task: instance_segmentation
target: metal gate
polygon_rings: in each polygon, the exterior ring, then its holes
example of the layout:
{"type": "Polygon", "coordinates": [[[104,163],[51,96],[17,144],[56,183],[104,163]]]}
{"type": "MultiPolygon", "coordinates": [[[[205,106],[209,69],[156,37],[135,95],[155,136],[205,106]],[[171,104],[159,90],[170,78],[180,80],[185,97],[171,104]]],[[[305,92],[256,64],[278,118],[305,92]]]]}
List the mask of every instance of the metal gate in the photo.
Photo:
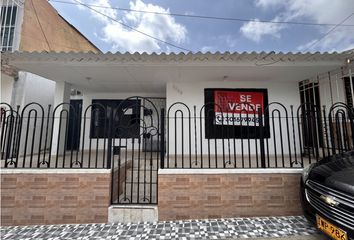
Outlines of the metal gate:
{"type": "Polygon", "coordinates": [[[162,134],[164,125],[161,121],[161,115],[164,111],[165,99],[157,98],[131,97],[120,102],[118,106],[110,109],[111,115],[110,125],[111,133],[108,139],[108,156],[111,160],[112,168],[111,201],[112,204],[157,204],[157,189],[158,185],[157,176],[161,151],[164,153],[164,139],[162,134]],[[164,104],[156,104],[162,102],[164,104]]]}

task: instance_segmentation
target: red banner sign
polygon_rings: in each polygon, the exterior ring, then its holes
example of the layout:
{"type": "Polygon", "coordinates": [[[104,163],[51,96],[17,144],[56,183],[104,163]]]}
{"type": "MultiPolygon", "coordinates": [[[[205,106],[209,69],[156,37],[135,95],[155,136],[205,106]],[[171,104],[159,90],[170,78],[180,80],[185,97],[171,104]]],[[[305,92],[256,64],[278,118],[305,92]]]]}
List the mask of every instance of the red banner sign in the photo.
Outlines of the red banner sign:
{"type": "Polygon", "coordinates": [[[225,91],[214,91],[215,112],[232,113],[238,113],[253,114],[258,113],[260,107],[264,112],[264,97],[262,92],[257,92],[225,91]]]}
{"type": "Polygon", "coordinates": [[[260,108],[264,113],[264,94],[261,92],[235,91],[220,90],[216,90],[214,93],[214,101],[215,105],[214,110],[216,118],[215,124],[220,125],[240,125],[259,126],[258,115],[260,108]]]}

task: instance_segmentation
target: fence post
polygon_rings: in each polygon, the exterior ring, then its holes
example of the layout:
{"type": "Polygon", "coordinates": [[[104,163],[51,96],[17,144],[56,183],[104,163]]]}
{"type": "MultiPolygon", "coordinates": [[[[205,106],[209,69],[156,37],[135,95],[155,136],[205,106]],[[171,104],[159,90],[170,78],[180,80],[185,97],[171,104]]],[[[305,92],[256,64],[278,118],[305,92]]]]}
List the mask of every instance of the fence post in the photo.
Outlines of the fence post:
{"type": "MultiPolygon", "coordinates": [[[[327,152],[327,156],[329,156],[330,154],[330,150],[329,137],[329,133],[327,125],[327,121],[326,117],[327,119],[326,110],[326,106],[323,106],[323,111],[322,115],[323,114],[324,130],[325,143],[327,150],[326,148],[327,152]]],[[[326,155],[325,149],[324,152],[323,157],[325,157],[326,155]]]]}
{"type": "Polygon", "coordinates": [[[261,168],[266,168],[265,150],[264,141],[264,132],[263,124],[262,109],[259,109],[258,111],[259,121],[260,135],[259,137],[260,141],[260,145],[261,163],[261,168]]]}
{"type": "Polygon", "coordinates": [[[160,119],[161,117],[160,134],[160,168],[163,169],[164,169],[165,151],[165,110],[163,107],[161,110],[161,114],[160,119]]]}
{"type": "MultiPolygon", "coordinates": [[[[4,150],[5,152],[5,168],[9,167],[8,166],[8,159],[10,159],[11,157],[11,162],[13,156],[10,155],[12,138],[12,130],[13,126],[14,112],[12,108],[11,106],[10,109],[10,115],[7,117],[5,113],[4,118],[4,122],[8,121],[4,124],[9,126],[7,129],[6,127],[4,133],[5,135],[4,142],[5,146],[6,146],[4,150]],[[8,138],[6,140],[6,136],[7,134],[8,138]],[[8,128],[8,134],[6,131],[8,128]],[[8,122],[9,120],[11,122],[8,122]],[[7,144],[6,142],[7,140],[7,144]]],[[[6,126],[3,126],[1,127],[5,127],[6,126]]]]}
{"type": "Polygon", "coordinates": [[[113,109],[109,108],[106,110],[111,112],[109,113],[108,128],[108,136],[107,159],[107,164],[106,168],[109,169],[111,168],[112,152],[112,137],[113,127],[112,123],[113,119],[113,116],[112,116],[114,112],[113,109]]]}

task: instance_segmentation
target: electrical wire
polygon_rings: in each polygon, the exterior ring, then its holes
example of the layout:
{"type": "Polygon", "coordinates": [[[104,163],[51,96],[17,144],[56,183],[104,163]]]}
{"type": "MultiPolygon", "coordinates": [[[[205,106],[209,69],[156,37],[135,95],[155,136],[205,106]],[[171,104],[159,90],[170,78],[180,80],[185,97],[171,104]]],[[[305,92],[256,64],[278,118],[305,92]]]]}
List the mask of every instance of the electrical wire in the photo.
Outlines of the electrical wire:
{"type": "MultiPolygon", "coordinates": [[[[281,61],[280,59],[277,60],[270,63],[258,64],[258,63],[260,60],[258,60],[255,62],[255,66],[264,66],[271,65],[277,63],[281,61]]],[[[273,54],[275,54],[275,51],[272,51],[269,53],[261,59],[262,60],[264,60],[268,57],[273,54]]]]}
{"type": "Polygon", "coordinates": [[[89,9],[99,14],[104,16],[117,23],[131,30],[139,33],[145,36],[153,39],[160,42],[178,49],[189,52],[194,52],[188,49],[166,41],[158,38],[146,33],[139,30],[124,23],[118,20],[91,7],[86,4],[79,2],[81,1],[75,0],[73,1],[77,2],[79,6],[80,5],[84,6],[89,9]]]}
{"type": "MultiPolygon", "coordinates": [[[[111,7],[99,5],[89,4],[85,4],[85,5],[96,8],[114,9],[114,10],[134,12],[144,13],[151,14],[164,15],[180,17],[195,18],[214,20],[232,21],[247,22],[254,22],[274,24],[288,24],[297,25],[320,26],[333,26],[337,25],[333,23],[315,23],[305,22],[283,21],[278,21],[264,20],[248,19],[238,18],[224,17],[214,16],[200,15],[196,15],[176,13],[171,13],[161,12],[149,11],[139,10],[127,8],[111,7]]],[[[59,3],[75,5],[81,5],[77,3],[59,0],[47,0],[49,1],[59,3]]],[[[354,27],[354,24],[345,24],[340,26],[347,27],[354,27]]]]}
{"type": "Polygon", "coordinates": [[[339,23],[337,24],[327,32],[320,38],[318,39],[305,49],[304,51],[306,51],[310,49],[323,39],[326,37],[338,27],[343,25],[341,24],[343,23],[354,15],[354,13],[352,13],[344,19],[339,23]]]}
{"type": "MultiPolygon", "coordinates": [[[[174,44],[155,37],[151,35],[134,28],[99,11],[93,8],[100,8],[113,9],[123,11],[127,11],[144,13],[153,14],[166,15],[182,17],[199,18],[221,20],[233,21],[252,22],[257,22],[275,24],[288,24],[320,26],[334,26],[320,38],[314,42],[303,51],[307,51],[330,34],[332,32],[339,26],[344,27],[344,26],[353,27],[353,24],[342,24],[347,20],[354,15],[354,13],[351,14],[339,23],[338,24],[326,23],[316,23],[302,22],[280,21],[256,20],[252,19],[230,18],[224,17],[207,16],[199,15],[191,15],[187,14],[171,13],[158,12],[138,10],[125,8],[111,7],[104,6],[98,5],[86,4],[81,2],[77,0],[72,0],[76,2],[70,2],[58,0],[48,0],[48,1],[67,4],[76,5],[81,5],[86,7],[93,11],[106,17],[114,21],[127,28],[137,32],[151,38],[155,40],[179,49],[185,51],[192,52],[192,51],[183,47],[178,46],[174,44]]],[[[270,63],[258,64],[259,61],[256,61],[255,65],[258,66],[272,65],[282,60],[278,60],[270,63]]],[[[265,59],[276,52],[272,51],[262,58],[261,60],[265,60],[265,59]]]]}
{"type": "MultiPolygon", "coordinates": [[[[339,23],[337,24],[332,28],[328,31],[322,36],[306,48],[306,49],[302,51],[305,52],[309,50],[317,44],[322,40],[327,37],[330,33],[334,31],[337,27],[342,26],[342,24],[354,15],[354,13],[352,13],[349,15],[339,23]]],[[[280,59],[277,60],[269,63],[260,64],[259,65],[257,60],[255,64],[257,66],[268,66],[276,63],[282,60],[280,59]]],[[[271,52],[262,58],[262,60],[263,60],[272,54],[276,53],[273,51],[271,52]]],[[[308,58],[313,55],[309,55],[302,60],[304,60],[308,59],[308,58]]]]}

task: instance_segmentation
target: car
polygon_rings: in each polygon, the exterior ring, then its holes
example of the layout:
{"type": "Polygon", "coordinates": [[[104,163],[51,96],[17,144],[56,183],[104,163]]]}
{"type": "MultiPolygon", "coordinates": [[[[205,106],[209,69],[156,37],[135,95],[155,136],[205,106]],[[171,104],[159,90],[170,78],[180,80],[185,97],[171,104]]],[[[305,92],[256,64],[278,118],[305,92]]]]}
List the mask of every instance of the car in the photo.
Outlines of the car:
{"type": "Polygon", "coordinates": [[[338,240],[345,240],[354,239],[354,151],[347,152],[323,158],[321,161],[311,164],[304,168],[300,183],[301,199],[305,217],[317,227],[321,231],[333,239],[338,240]]]}

